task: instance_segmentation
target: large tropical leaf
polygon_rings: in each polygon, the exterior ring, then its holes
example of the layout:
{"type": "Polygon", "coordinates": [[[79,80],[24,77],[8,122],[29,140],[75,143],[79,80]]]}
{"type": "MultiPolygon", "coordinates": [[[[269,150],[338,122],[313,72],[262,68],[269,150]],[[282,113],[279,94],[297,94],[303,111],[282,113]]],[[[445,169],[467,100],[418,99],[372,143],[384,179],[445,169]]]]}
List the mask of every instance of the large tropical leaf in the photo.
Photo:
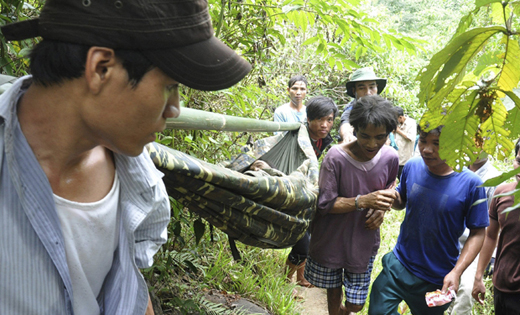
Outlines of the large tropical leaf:
{"type": "Polygon", "coordinates": [[[504,93],[515,103],[515,107],[509,111],[507,120],[505,125],[506,129],[510,131],[510,138],[517,139],[520,135],[520,98],[512,91],[501,91],[504,93]]]}
{"type": "Polygon", "coordinates": [[[449,113],[445,119],[445,123],[439,140],[440,144],[440,149],[439,153],[441,158],[446,160],[446,163],[451,166],[457,171],[461,171],[463,166],[468,163],[466,159],[475,160],[479,152],[475,143],[474,136],[477,132],[479,124],[479,119],[474,113],[475,103],[478,102],[478,90],[473,90],[464,101],[460,101],[450,108],[449,113]]]}
{"type": "MultiPolygon", "coordinates": [[[[505,57],[503,63],[502,71],[500,72],[499,77],[497,84],[498,88],[502,90],[510,91],[517,86],[520,79],[520,49],[517,41],[513,39],[508,36],[504,36],[505,49],[505,57]]],[[[498,93],[498,97],[502,98],[504,96],[502,92],[498,93]]]]}
{"type": "Polygon", "coordinates": [[[472,29],[456,37],[443,49],[432,57],[429,63],[417,77],[420,82],[420,88],[419,99],[420,103],[426,103],[429,108],[439,107],[445,98],[461,80],[464,76],[464,69],[476,54],[481,51],[485,43],[494,35],[498,33],[507,33],[506,27],[498,26],[492,26],[472,29]],[[435,95],[435,102],[431,101],[435,95]]]}
{"type": "Polygon", "coordinates": [[[512,142],[508,137],[511,132],[504,128],[505,123],[507,116],[507,111],[500,99],[496,99],[492,105],[492,113],[487,120],[484,121],[481,126],[481,137],[486,140],[483,145],[483,149],[490,154],[496,154],[496,157],[502,160],[509,156],[514,146],[512,142]]]}

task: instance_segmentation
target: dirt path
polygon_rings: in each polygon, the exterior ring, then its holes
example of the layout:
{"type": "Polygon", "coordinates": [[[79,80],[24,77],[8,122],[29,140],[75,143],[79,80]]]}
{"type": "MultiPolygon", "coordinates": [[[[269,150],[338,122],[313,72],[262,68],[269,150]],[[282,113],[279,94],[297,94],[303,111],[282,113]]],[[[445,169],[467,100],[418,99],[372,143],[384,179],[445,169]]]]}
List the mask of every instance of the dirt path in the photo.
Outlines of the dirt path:
{"type": "Polygon", "coordinates": [[[301,305],[301,315],[328,315],[327,306],[327,302],[326,289],[314,288],[306,288],[297,286],[298,295],[303,298],[301,305]]]}

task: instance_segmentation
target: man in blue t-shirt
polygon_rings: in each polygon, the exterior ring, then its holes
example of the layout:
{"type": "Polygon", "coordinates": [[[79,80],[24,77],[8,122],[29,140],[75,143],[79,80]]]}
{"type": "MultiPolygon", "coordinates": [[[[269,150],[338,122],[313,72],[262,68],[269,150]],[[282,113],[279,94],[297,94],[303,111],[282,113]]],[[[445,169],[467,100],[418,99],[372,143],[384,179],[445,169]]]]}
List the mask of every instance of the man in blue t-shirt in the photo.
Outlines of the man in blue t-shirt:
{"type": "Polygon", "coordinates": [[[450,304],[428,308],[425,299],[425,293],[441,289],[445,293],[450,288],[457,292],[461,274],[476,257],[482,246],[486,228],[489,223],[485,202],[473,206],[475,201],[486,198],[485,190],[481,187],[482,181],[477,175],[467,169],[457,174],[439,155],[439,140],[442,126],[427,133],[421,131],[418,145],[421,156],[412,159],[405,164],[393,205],[393,209],[403,209],[406,205],[406,215],[394,250],[383,257],[383,270],[374,282],[370,297],[369,315],[396,314],[399,303],[403,300],[409,305],[412,314],[443,314],[450,304]],[[470,234],[459,255],[459,239],[467,225],[470,234]]]}

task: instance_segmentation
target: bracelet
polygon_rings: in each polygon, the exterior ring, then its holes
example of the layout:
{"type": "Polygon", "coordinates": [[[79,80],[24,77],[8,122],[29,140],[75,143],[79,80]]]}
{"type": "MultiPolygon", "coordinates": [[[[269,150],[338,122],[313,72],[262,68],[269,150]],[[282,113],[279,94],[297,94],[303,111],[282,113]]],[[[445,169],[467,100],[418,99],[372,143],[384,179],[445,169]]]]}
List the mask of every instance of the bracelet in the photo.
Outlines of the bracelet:
{"type": "Polygon", "coordinates": [[[364,209],[359,207],[359,203],[358,201],[361,195],[359,193],[355,199],[355,204],[357,212],[358,211],[363,211],[364,209]]]}

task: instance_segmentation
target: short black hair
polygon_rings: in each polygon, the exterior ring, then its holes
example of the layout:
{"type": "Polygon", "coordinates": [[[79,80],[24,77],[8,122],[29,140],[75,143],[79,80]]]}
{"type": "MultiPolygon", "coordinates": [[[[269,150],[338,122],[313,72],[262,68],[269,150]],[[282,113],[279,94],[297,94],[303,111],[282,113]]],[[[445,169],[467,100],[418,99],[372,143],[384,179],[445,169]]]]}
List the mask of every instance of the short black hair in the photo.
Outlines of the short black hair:
{"type": "Polygon", "coordinates": [[[396,129],[398,122],[396,112],[391,102],[378,95],[371,95],[362,97],[354,101],[353,107],[350,114],[349,121],[355,131],[358,131],[365,128],[370,124],[376,127],[384,126],[387,134],[396,129]]]}
{"type": "Polygon", "coordinates": [[[307,119],[310,121],[324,117],[329,115],[333,113],[334,118],[337,116],[338,112],[337,106],[331,98],[323,96],[315,96],[311,98],[306,102],[306,107],[307,119]]]}
{"type": "Polygon", "coordinates": [[[441,132],[444,127],[444,125],[441,125],[427,132],[425,131],[421,128],[420,133],[420,138],[421,136],[423,137],[427,136],[429,134],[439,135],[440,137],[441,132]]]}
{"type": "Polygon", "coordinates": [[[396,111],[398,116],[404,116],[404,111],[401,107],[397,106],[395,106],[395,111],[396,111]]]}
{"type": "MultiPolygon", "coordinates": [[[[79,78],[84,74],[87,54],[91,46],[48,40],[43,40],[30,52],[30,69],[35,83],[44,86],[58,85],[64,81],[79,78]]],[[[116,57],[121,61],[124,68],[128,73],[129,82],[134,89],[148,71],[152,70],[155,66],[138,51],[126,50],[114,50],[116,57]]]]}
{"type": "Polygon", "coordinates": [[[290,78],[290,80],[288,82],[288,87],[291,88],[296,82],[301,81],[305,83],[305,84],[307,88],[308,84],[306,77],[302,75],[297,75],[290,78]]]}
{"type": "Polygon", "coordinates": [[[515,157],[518,156],[518,153],[520,149],[520,138],[519,138],[516,143],[515,146],[515,157]]]}

